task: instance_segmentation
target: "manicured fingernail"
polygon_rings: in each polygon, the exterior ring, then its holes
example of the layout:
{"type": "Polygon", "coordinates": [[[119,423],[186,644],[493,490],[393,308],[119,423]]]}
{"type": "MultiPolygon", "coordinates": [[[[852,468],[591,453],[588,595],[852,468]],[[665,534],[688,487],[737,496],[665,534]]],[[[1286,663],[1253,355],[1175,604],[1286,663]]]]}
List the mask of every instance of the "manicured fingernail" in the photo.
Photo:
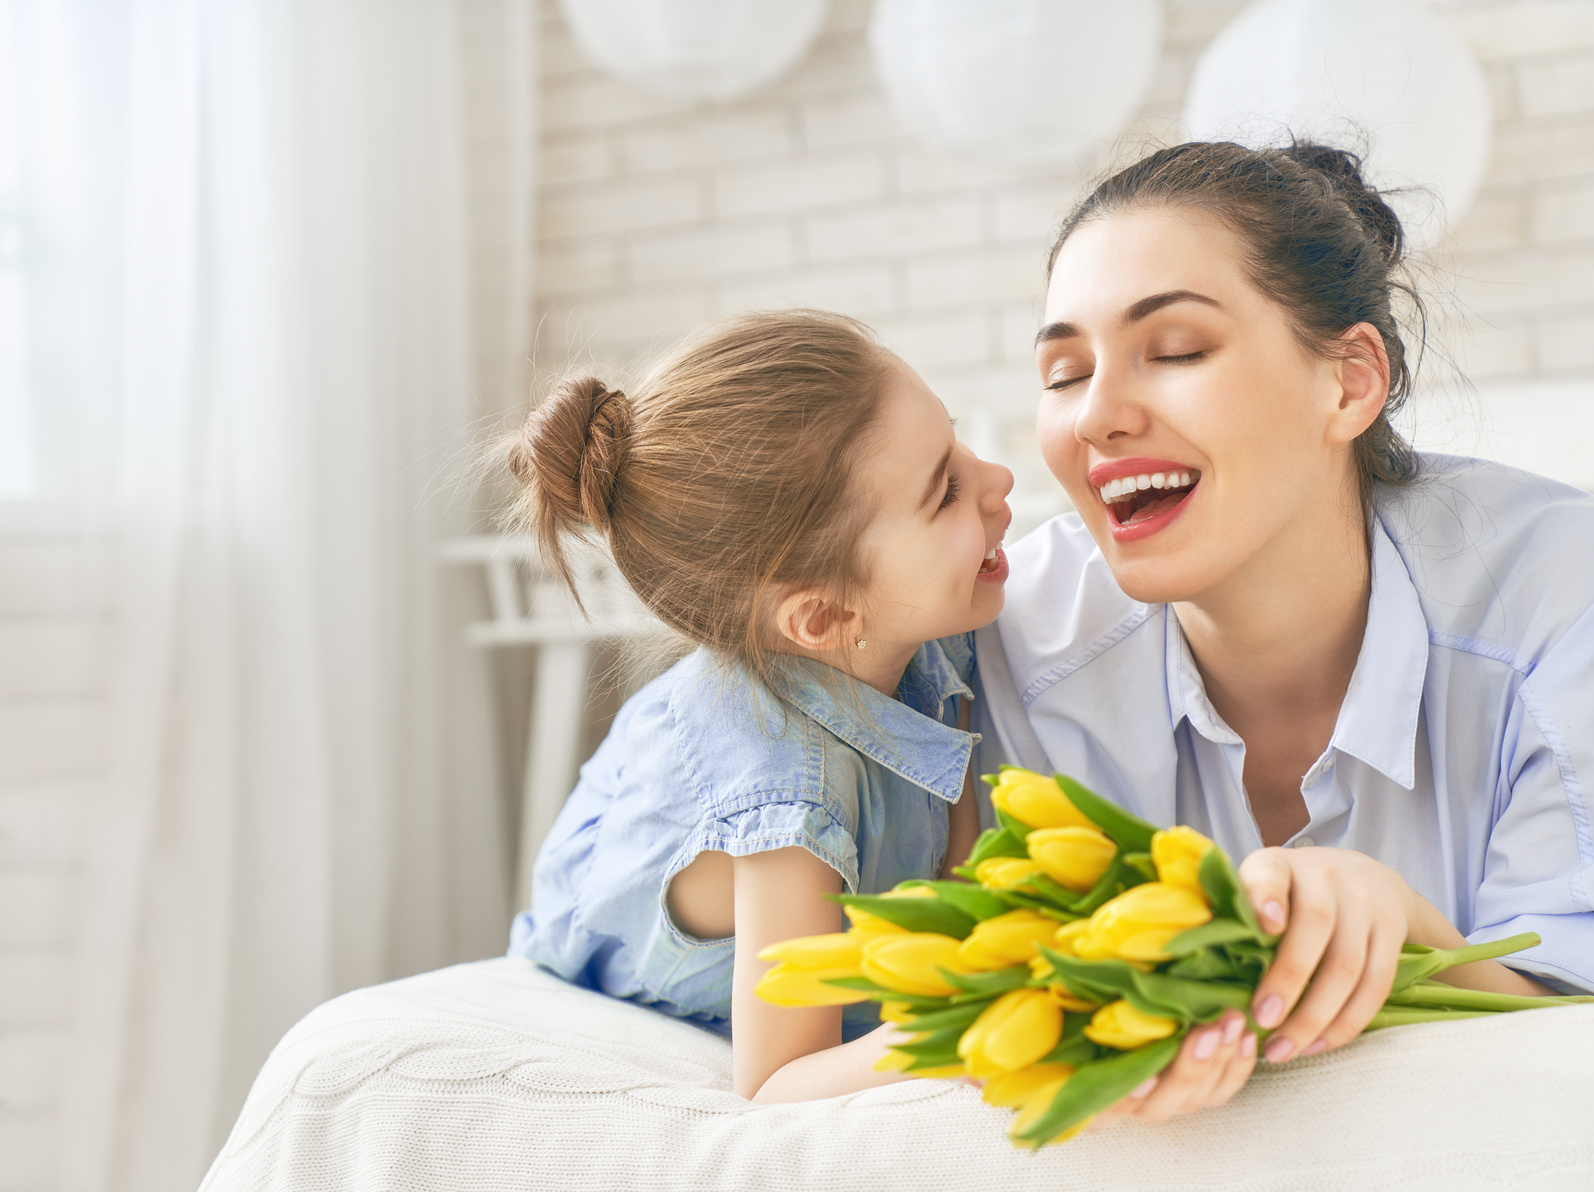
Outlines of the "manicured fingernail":
{"type": "Polygon", "coordinates": [[[1278,1037],[1269,1041],[1263,1053],[1266,1060],[1270,1063],[1281,1063],[1289,1059],[1294,1051],[1295,1046],[1292,1040],[1284,1037],[1278,1037]]]}
{"type": "Polygon", "coordinates": [[[1270,925],[1276,928],[1281,928],[1284,922],[1284,909],[1278,900],[1269,900],[1264,904],[1263,915],[1270,925]]]}
{"type": "Polygon", "coordinates": [[[1324,1039],[1317,1039],[1300,1053],[1304,1056],[1310,1056],[1315,1055],[1327,1050],[1328,1045],[1324,1039]]]}
{"type": "Polygon", "coordinates": [[[1247,1059],[1251,1059],[1255,1056],[1257,1049],[1257,1036],[1253,1033],[1247,1033],[1240,1046],[1240,1052],[1243,1057],[1247,1059]]]}
{"type": "Polygon", "coordinates": [[[1268,995],[1256,1009],[1255,1016],[1257,1023],[1263,1027],[1270,1029],[1276,1026],[1282,1020],[1284,1007],[1282,998],[1277,995],[1268,995]]]}
{"type": "Polygon", "coordinates": [[[1144,1098],[1150,1094],[1156,1086],[1158,1081],[1158,1077],[1151,1077],[1135,1088],[1129,1095],[1131,1099],[1139,1100],[1144,1098]]]}
{"type": "Polygon", "coordinates": [[[1222,1033],[1222,1040],[1225,1046],[1230,1046],[1237,1040],[1244,1026],[1244,1019],[1238,1016],[1230,1018],[1225,1022],[1222,1033]]]}
{"type": "Polygon", "coordinates": [[[1217,1031],[1209,1030],[1200,1033],[1193,1050],[1193,1055],[1195,1059],[1203,1061],[1211,1057],[1218,1047],[1219,1035],[1217,1031]]]}

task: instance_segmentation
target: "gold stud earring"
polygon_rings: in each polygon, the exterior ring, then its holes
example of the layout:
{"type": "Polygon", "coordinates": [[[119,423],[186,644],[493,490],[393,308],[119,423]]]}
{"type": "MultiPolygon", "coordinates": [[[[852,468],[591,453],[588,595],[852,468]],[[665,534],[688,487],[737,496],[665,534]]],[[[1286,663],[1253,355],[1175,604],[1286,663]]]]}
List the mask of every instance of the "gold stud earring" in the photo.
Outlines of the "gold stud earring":
{"type": "Polygon", "coordinates": [[[856,647],[861,650],[866,647],[867,643],[866,639],[856,639],[856,647]]]}

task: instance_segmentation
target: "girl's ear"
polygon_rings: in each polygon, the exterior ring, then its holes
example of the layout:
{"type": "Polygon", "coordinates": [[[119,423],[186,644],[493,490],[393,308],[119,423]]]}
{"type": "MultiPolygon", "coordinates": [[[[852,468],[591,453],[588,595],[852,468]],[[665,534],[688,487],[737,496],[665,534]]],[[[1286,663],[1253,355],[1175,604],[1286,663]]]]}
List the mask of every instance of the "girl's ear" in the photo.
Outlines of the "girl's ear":
{"type": "Polygon", "coordinates": [[[845,608],[825,593],[812,589],[791,593],[778,604],[775,617],[777,631],[789,642],[805,651],[830,652],[849,644],[846,640],[848,628],[857,621],[857,614],[845,608]]]}
{"type": "Polygon", "coordinates": [[[1384,408],[1389,389],[1390,371],[1388,355],[1381,335],[1371,324],[1359,323],[1341,335],[1342,346],[1336,369],[1340,392],[1336,407],[1330,414],[1328,433],[1331,442],[1342,445],[1351,443],[1372,425],[1384,408]]]}

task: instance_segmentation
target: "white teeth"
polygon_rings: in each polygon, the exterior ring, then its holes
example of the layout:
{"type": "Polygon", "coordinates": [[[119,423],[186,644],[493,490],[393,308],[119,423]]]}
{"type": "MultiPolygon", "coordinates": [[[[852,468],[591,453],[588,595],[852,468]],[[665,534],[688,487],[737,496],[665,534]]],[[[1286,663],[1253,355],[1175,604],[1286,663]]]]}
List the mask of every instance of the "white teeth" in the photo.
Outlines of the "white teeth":
{"type": "Polygon", "coordinates": [[[1161,489],[1186,488],[1191,486],[1193,478],[1189,471],[1169,472],[1128,476],[1112,480],[1100,487],[1099,492],[1104,503],[1111,504],[1124,499],[1137,492],[1149,489],[1161,489]]]}
{"type": "Polygon", "coordinates": [[[988,562],[994,560],[998,548],[994,547],[985,554],[984,559],[988,562]]]}

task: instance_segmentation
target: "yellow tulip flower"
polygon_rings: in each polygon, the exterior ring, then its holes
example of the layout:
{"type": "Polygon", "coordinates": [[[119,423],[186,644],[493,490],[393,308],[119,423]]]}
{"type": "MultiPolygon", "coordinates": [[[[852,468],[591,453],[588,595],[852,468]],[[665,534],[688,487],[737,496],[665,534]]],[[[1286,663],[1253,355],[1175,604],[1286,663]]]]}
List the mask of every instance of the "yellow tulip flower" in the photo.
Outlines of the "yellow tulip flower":
{"type": "Polygon", "coordinates": [[[757,953],[760,960],[790,963],[799,967],[815,969],[824,968],[849,967],[856,970],[861,962],[863,939],[855,934],[844,932],[794,938],[768,946],[757,953]]]}
{"type": "Polygon", "coordinates": [[[1084,1029],[1085,1037],[1098,1044],[1123,1050],[1131,1050],[1172,1035],[1178,1028],[1177,1020],[1142,1013],[1127,1001],[1121,999],[1103,1007],[1094,1014],[1091,1021],[1084,1029]]]}
{"type": "Polygon", "coordinates": [[[1094,827],[1069,826],[1031,831],[1025,842],[1031,858],[1040,864],[1047,876],[1067,888],[1078,893],[1089,892],[1117,855],[1117,846],[1107,835],[1094,827]]]}
{"type": "Polygon", "coordinates": [[[1009,890],[1018,886],[1043,870],[1037,862],[1029,858],[1007,857],[992,857],[980,862],[975,869],[977,882],[989,889],[1009,890]]]}
{"type": "Polygon", "coordinates": [[[1018,909],[979,922],[959,949],[959,958],[970,970],[989,971],[1026,963],[1036,956],[1039,943],[1050,943],[1055,933],[1056,921],[1034,910],[1018,909]]]}
{"type": "MultiPolygon", "coordinates": [[[[890,1050],[873,1065],[873,1070],[880,1072],[906,1071],[915,1058],[910,1054],[894,1050],[890,1050]]],[[[961,1078],[967,1074],[962,1064],[956,1064],[915,1070],[911,1075],[917,1078],[937,1078],[954,1079],[961,1078]]]]}
{"type": "Polygon", "coordinates": [[[957,1053],[965,1062],[969,1074],[978,1078],[990,1077],[1029,1066],[1054,1049],[1062,1035],[1063,1011],[1044,989],[1020,988],[1001,995],[965,1030],[958,1043],[957,1053]]]}
{"type": "Polygon", "coordinates": [[[1041,1101],[1049,1105],[1065,1082],[1075,1071],[1071,1064],[1038,1064],[992,1077],[986,1082],[982,1094],[983,1101],[993,1106],[1020,1109],[1035,1101],[1041,1101]]]}
{"type": "Polygon", "coordinates": [[[1163,948],[1177,934],[1210,921],[1212,914],[1205,902],[1186,889],[1159,882],[1152,882],[1133,887],[1101,906],[1089,920],[1089,927],[1075,942],[1075,954],[1084,959],[1118,958],[1135,962],[1159,962],[1169,959],[1163,948]]]}
{"type": "MultiPolygon", "coordinates": [[[[852,931],[859,933],[906,933],[908,929],[863,909],[848,905],[842,909],[852,925],[852,931]]],[[[891,890],[879,896],[887,898],[910,898],[937,897],[935,890],[930,887],[919,886],[891,890]]]]}
{"type": "Polygon", "coordinates": [[[861,961],[862,975],[880,986],[902,993],[930,996],[949,996],[958,991],[945,981],[938,969],[961,974],[971,972],[958,956],[961,940],[935,933],[897,933],[870,936],[864,943],[861,961]]]}
{"type": "Polygon", "coordinates": [[[1199,881],[1200,864],[1206,853],[1216,846],[1214,842],[1189,827],[1178,826],[1171,829],[1159,831],[1152,837],[1151,854],[1160,883],[1187,890],[1199,897],[1205,902],[1209,901],[1199,881]]]}
{"type": "Polygon", "coordinates": [[[804,1007],[851,1004],[869,999],[867,993],[824,983],[827,978],[855,977],[859,975],[858,968],[808,968],[788,963],[779,963],[764,973],[754,988],[758,997],[774,1005],[788,1007],[804,1007]]]}
{"type": "Polygon", "coordinates": [[[991,795],[993,806],[1031,828],[1047,828],[1073,826],[1093,827],[1092,821],[1077,809],[1054,780],[1027,770],[1012,768],[1002,771],[991,795]]]}

